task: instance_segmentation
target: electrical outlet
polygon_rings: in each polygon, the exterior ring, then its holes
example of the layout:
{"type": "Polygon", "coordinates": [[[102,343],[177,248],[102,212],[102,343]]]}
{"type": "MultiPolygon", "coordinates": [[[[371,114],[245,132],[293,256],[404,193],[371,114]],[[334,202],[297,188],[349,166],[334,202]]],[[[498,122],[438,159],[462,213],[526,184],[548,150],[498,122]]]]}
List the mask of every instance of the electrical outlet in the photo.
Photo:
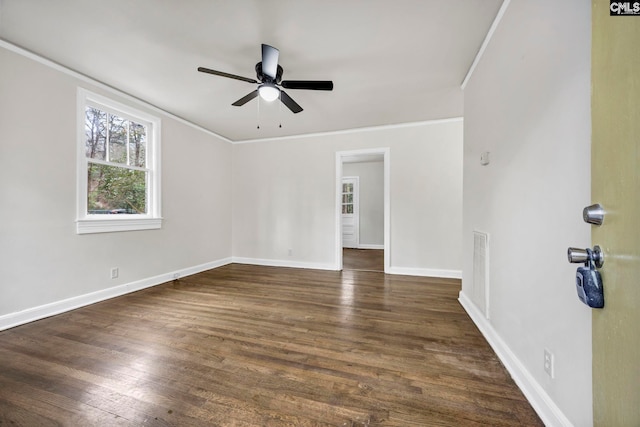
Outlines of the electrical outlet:
{"type": "Polygon", "coordinates": [[[554,358],[553,353],[551,353],[548,349],[544,349],[544,369],[547,374],[553,379],[554,377],[554,358]]]}
{"type": "Polygon", "coordinates": [[[292,256],[293,255],[293,251],[292,249],[288,249],[288,256],[292,256]]]}
{"type": "Polygon", "coordinates": [[[119,277],[119,268],[115,267],[116,268],[111,268],[110,273],[110,277],[111,279],[115,279],[119,277]]]}

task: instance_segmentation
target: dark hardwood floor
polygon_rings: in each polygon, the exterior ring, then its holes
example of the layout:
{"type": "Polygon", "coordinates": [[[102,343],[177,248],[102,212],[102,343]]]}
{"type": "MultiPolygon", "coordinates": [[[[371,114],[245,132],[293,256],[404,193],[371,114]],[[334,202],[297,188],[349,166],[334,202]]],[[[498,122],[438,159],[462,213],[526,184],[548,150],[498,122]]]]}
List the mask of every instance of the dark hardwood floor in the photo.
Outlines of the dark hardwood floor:
{"type": "Polygon", "coordinates": [[[385,426],[539,426],[543,425],[493,352],[456,300],[461,285],[458,280],[420,278],[354,271],[339,272],[263,267],[233,264],[26,325],[0,332],[0,426],[385,426]]]}
{"type": "Polygon", "coordinates": [[[349,270],[372,271],[384,272],[384,250],[368,249],[357,249],[343,248],[343,270],[349,270]]]}

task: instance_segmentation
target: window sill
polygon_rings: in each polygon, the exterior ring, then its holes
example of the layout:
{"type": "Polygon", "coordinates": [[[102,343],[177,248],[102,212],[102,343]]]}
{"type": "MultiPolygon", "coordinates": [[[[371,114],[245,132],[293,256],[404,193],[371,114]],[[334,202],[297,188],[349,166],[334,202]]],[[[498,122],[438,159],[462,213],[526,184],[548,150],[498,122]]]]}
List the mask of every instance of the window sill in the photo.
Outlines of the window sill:
{"type": "Polygon", "coordinates": [[[107,219],[85,219],[77,220],[77,234],[84,234],[103,233],[141,230],[160,229],[162,225],[162,218],[111,218],[107,219]]]}

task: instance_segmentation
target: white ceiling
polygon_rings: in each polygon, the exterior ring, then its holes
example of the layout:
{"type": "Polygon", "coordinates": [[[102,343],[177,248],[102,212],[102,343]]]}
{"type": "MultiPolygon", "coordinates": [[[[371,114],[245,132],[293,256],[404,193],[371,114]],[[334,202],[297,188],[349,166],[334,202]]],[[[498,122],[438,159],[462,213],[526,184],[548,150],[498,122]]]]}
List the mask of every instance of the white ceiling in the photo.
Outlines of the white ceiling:
{"type": "Polygon", "coordinates": [[[232,0],[0,0],[0,38],[127,93],[232,140],[237,141],[424,121],[462,116],[462,93],[460,86],[501,5],[501,0],[232,0]],[[295,116],[283,104],[252,100],[241,108],[230,105],[256,88],[253,84],[197,72],[197,67],[202,66],[255,79],[254,65],[260,61],[261,42],[279,48],[284,80],[334,80],[333,92],[286,90],[305,110],[295,116]]]}

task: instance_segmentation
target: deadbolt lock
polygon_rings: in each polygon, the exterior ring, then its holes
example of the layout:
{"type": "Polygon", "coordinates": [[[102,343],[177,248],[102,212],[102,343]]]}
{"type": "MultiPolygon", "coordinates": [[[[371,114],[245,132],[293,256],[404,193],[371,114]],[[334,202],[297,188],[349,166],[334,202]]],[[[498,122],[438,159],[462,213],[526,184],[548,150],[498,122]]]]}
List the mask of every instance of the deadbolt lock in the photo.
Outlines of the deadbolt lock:
{"type": "Polygon", "coordinates": [[[603,207],[599,204],[595,204],[588,206],[583,209],[583,218],[585,222],[590,224],[597,225],[602,225],[604,218],[605,213],[603,207]]]}

